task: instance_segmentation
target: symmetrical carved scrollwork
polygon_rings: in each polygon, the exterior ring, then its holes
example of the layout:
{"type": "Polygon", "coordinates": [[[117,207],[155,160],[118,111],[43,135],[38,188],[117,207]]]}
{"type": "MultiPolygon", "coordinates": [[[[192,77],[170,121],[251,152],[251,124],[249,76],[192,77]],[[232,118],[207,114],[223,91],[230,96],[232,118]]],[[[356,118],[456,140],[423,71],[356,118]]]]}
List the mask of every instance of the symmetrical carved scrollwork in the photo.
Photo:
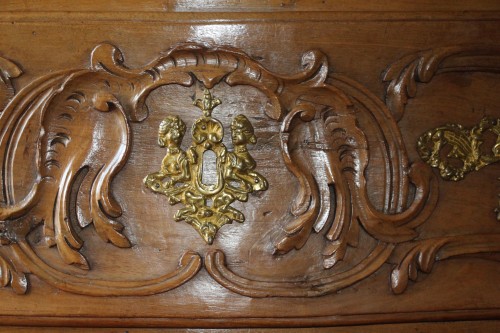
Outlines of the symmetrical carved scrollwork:
{"type": "MultiPolygon", "coordinates": [[[[280,122],[281,153],[286,166],[298,181],[298,192],[282,230],[274,236],[275,256],[302,249],[312,232],[326,231],[322,255],[325,277],[289,282],[284,277],[274,281],[253,276],[247,277],[232,272],[222,251],[215,249],[206,255],[204,265],[209,274],[223,286],[240,294],[252,297],[304,297],[326,295],[353,284],[375,273],[389,258],[398,244],[407,244],[419,236],[417,228],[428,219],[437,201],[437,181],[430,167],[422,163],[409,163],[399,130],[388,108],[364,87],[343,76],[329,75],[327,57],[319,51],[306,52],[302,58],[303,72],[288,76],[275,74],[241,51],[226,47],[211,48],[191,43],[177,46],[148,66],[136,70],[124,67],[121,51],[109,44],[98,45],[91,54],[91,68],[54,73],[35,81],[12,98],[0,116],[0,145],[5,205],[0,208],[0,237],[2,246],[11,251],[27,270],[56,288],[75,293],[96,296],[147,295],[166,291],[179,286],[195,276],[202,265],[200,255],[189,250],[182,255],[178,269],[161,277],[142,281],[113,281],[91,280],[62,272],[40,258],[32,248],[27,236],[41,225],[47,244],[56,247],[63,261],[84,269],[91,269],[81,250],[83,243],[76,226],[85,227],[91,224],[102,239],[124,249],[131,245],[122,224],[116,220],[123,212],[111,192],[111,182],[127,161],[131,145],[131,123],[143,121],[149,115],[145,102],[150,92],[160,86],[175,84],[189,87],[199,80],[207,90],[224,81],[228,86],[245,85],[254,87],[265,94],[270,106],[264,111],[269,121],[280,122]],[[13,176],[15,152],[20,135],[28,125],[34,126],[35,119],[40,119],[38,143],[37,179],[23,200],[15,202],[13,176]],[[369,141],[366,132],[367,126],[379,144],[383,163],[384,191],[383,210],[379,210],[371,203],[365,174],[370,161],[369,141]],[[373,244],[362,259],[338,269],[337,263],[345,260],[348,250],[357,251],[361,232],[367,234],[373,244]],[[68,213],[79,202],[86,202],[77,218],[68,213]],[[373,120],[362,126],[358,123],[360,113],[373,120]],[[81,128],[93,128],[93,135],[84,134],[81,128]],[[76,188],[79,192],[75,203],[73,196],[76,188]]],[[[9,283],[18,291],[24,275],[16,272],[8,257],[2,269],[2,284],[10,276],[9,283]]],[[[19,74],[9,61],[8,67],[9,78],[19,74]]],[[[154,180],[145,183],[155,188],[154,180]]]]}

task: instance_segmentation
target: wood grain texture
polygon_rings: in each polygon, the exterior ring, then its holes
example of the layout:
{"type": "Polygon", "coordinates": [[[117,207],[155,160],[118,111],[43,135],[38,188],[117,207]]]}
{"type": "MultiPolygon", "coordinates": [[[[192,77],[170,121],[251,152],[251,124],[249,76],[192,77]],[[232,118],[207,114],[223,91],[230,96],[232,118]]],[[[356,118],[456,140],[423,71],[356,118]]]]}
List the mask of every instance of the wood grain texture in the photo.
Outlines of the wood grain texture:
{"type": "MultiPolygon", "coordinates": [[[[193,14],[192,2],[124,2],[107,6],[88,1],[70,8],[63,2],[40,4],[9,1],[0,15],[0,106],[3,202],[0,207],[0,251],[1,287],[0,315],[2,325],[125,327],[299,327],[394,323],[373,326],[374,331],[413,329],[462,329],[461,325],[421,324],[414,326],[397,326],[403,322],[498,319],[500,312],[498,288],[500,229],[497,219],[499,163],[491,164],[455,183],[441,180],[437,171],[425,165],[416,151],[418,138],[425,132],[452,122],[471,128],[484,117],[499,118],[498,74],[499,10],[495,2],[468,3],[388,2],[384,5],[349,2],[269,2],[266,7],[249,1],[236,9],[227,1],[202,2],[193,14]],[[235,114],[244,114],[254,126],[257,142],[248,149],[260,172],[269,181],[268,191],[252,193],[247,203],[234,202],[234,207],[245,215],[246,223],[224,225],[210,246],[189,225],[172,221],[178,208],[145,188],[142,179],[161,164],[165,152],[156,146],[158,125],[167,114],[182,118],[189,129],[200,115],[191,103],[201,96],[205,87],[224,102],[213,112],[224,128],[223,142],[232,150],[230,125],[235,114]]],[[[464,322],[471,329],[494,329],[498,322],[464,322]]],[[[188,150],[188,139],[180,147],[188,150]]]]}
{"type": "Polygon", "coordinates": [[[495,0],[481,0],[473,4],[465,0],[459,0],[452,2],[438,2],[426,0],[414,1],[403,0],[368,2],[360,0],[269,0],[262,1],[256,0],[196,0],[192,1],[182,0],[148,0],[139,2],[130,0],[116,1],[109,1],[105,4],[90,0],[86,0],[71,4],[65,1],[57,0],[49,0],[42,3],[34,0],[6,0],[3,4],[3,10],[8,11],[34,12],[47,11],[83,12],[88,11],[113,12],[113,11],[134,12],[142,11],[151,12],[246,12],[303,11],[309,12],[320,11],[354,11],[358,12],[369,11],[387,12],[396,11],[474,11],[481,10],[485,11],[500,10],[500,6],[495,0]]]}
{"type": "MultiPolygon", "coordinates": [[[[311,331],[323,333],[354,333],[377,332],[397,333],[408,332],[431,333],[435,332],[454,333],[463,333],[474,332],[493,333],[497,331],[500,323],[498,321],[478,322],[470,322],[426,323],[404,324],[368,325],[353,327],[348,326],[323,328],[319,327],[313,328],[286,328],[280,329],[274,328],[264,328],[251,330],[252,332],[263,333],[280,333],[291,332],[306,333],[311,331]]],[[[188,329],[153,329],[142,328],[138,329],[128,328],[72,328],[66,327],[62,328],[54,327],[48,327],[46,328],[36,328],[36,332],[66,332],[77,333],[81,332],[118,333],[136,333],[140,332],[153,333],[179,333],[183,332],[202,333],[241,333],[248,332],[248,329],[198,329],[194,328],[188,329]]],[[[0,327],[0,332],[4,333],[26,333],[33,332],[34,327],[0,327]]]]}

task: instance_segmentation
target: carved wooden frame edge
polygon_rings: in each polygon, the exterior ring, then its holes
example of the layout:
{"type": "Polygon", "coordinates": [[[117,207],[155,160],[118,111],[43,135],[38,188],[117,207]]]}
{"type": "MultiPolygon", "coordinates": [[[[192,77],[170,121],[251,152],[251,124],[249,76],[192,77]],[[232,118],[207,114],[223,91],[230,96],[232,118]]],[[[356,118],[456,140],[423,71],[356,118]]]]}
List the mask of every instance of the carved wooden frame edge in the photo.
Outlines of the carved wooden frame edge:
{"type": "MultiPolygon", "coordinates": [[[[15,96],[10,80],[21,73],[18,66],[0,57],[6,100],[12,99],[0,116],[0,147],[5,153],[2,174],[6,205],[0,208],[0,234],[3,246],[11,249],[28,269],[24,272],[16,269],[13,259],[1,257],[3,286],[11,284],[19,294],[27,291],[26,273],[35,273],[50,284],[67,291],[95,296],[148,295],[175,288],[195,276],[201,266],[201,255],[188,251],[183,256],[173,282],[169,274],[161,280],[149,281],[102,281],[102,291],[92,291],[78,287],[79,282],[59,284],[50,266],[39,259],[25,240],[25,236],[40,223],[38,209],[41,191],[60,193],[77,173],[70,166],[62,187],[50,183],[42,172],[27,197],[14,204],[9,174],[12,164],[12,139],[35,110],[30,105],[40,105],[45,118],[63,101],[81,104],[98,112],[116,115],[123,133],[118,139],[126,148],[117,150],[112,158],[113,163],[105,169],[86,165],[95,175],[97,183],[90,194],[94,204],[93,223],[102,239],[121,247],[131,246],[121,231],[123,227],[109,218],[121,215],[120,208],[109,193],[110,183],[127,160],[130,142],[128,122],[142,121],[147,115],[145,100],[150,92],[161,85],[178,84],[189,86],[199,79],[208,89],[222,81],[230,85],[250,85],[259,89],[270,99],[272,107],[266,112],[269,118],[282,123],[280,132],[283,157],[288,169],[298,178],[300,190],[291,210],[292,219],[276,243],[276,254],[282,254],[303,247],[312,230],[318,232],[331,222],[323,255],[325,269],[330,269],[343,258],[348,248],[356,248],[360,226],[379,243],[374,249],[375,259],[369,269],[361,264],[360,272],[354,268],[349,280],[343,277],[350,272],[333,273],[330,278],[293,288],[286,282],[260,281],[237,276],[225,266],[223,253],[218,251],[207,253],[205,266],[212,277],[227,288],[249,297],[304,297],[324,295],[346,287],[368,276],[384,264],[397,244],[411,241],[418,236],[417,227],[427,220],[437,202],[437,181],[429,168],[420,162],[409,166],[399,130],[387,107],[365,88],[348,78],[335,74],[329,77],[326,56],[318,50],[304,53],[302,60],[305,71],[291,76],[280,76],[269,71],[241,51],[226,47],[210,47],[191,43],[179,45],[145,68],[132,70],[123,66],[123,56],[117,48],[108,44],[98,45],[92,53],[90,70],[73,70],[53,74],[35,81],[15,96]],[[364,105],[376,120],[377,131],[388,141],[386,172],[392,175],[386,182],[386,191],[385,212],[379,212],[368,200],[364,172],[369,162],[369,154],[365,135],[357,125],[353,109],[353,100],[364,105]],[[308,123],[323,134],[321,141],[305,147],[290,147],[290,136],[299,123],[308,123]],[[329,175],[326,179],[339,190],[336,208],[325,206],[328,185],[318,183],[327,170],[329,175]],[[321,151],[331,163],[323,170],[306,153],[311,150],[321,151]],[[410,182],[417,188],[413,203],[405,210],[410,182]],[[335,221],[327,221],[329,209],[337,209],[335,221]],[[90,84],[96,85],[104,89],[91,91],[90,84]],[[120,88],[120,96],[113,92],[114,85],[120,88]],[[316,283],[325,286],[318,291],[316,283]],[[337,163],[344,168],[332,167],[337,163]],[[319,167],[308,170],[310,165],[319,167]],[[128,94],[123,91],[128,86],[128,94]]],[[[65,261],[88,269],[88,263],[77,250],[82,243],[63,216],[51,226],[44,225],[48,239],[54,243],[65,261]]],[[[393,271],[393,290],[398,293],[407,288],[404,275],[394,277],[408,267],[405,261],[393,271]]],[[[484,247],[479,240],[465,249],[464,253],[498,250],[495,246],[484,247]]],[[[51,140],[46,131],[40,138],[39,148],[43,156],[43,145],[51,140]]],[[[429,262],[436,257],[436,251],[445,248],[449,242],[440,246],[433,245],[429,262]]],[[[425,272],[428,265],[418,262],[425,272]]],[[[45,167],[40,156],[39,168],[45,167]]],[[[409,263],[416,257],[410,255],[409,263]]]]}

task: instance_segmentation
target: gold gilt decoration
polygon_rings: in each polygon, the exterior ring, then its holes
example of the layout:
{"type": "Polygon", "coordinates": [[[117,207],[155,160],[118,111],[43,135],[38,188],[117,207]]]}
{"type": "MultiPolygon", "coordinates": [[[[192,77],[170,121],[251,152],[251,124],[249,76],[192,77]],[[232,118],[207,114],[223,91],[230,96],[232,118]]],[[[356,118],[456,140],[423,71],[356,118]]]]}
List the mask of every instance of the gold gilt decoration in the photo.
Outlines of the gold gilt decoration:
{"type": "Polygon", "coordinates": [[[422,159],[431,166],[439,169],[441,177],[447,180],[458,181],[464,178],[469,172],[476,171],[490,164],[500,161],[500,119],[494,119],[486,117],[481,120],[479,124],[470,129],[465,128],[461,125],[457,124],[450,124],[430,130],[423,134],[418,140],[417,145],[417,149],[422,159]],[[493,142],[491,149],[487,148],[484,144],[487,135],[493,135],[493,142]]]}
{"type": "Polygon", "coordinates": [[[181,202],[185,206],[178,210],[173,218],[177,221],[185,221],[193,226],[208,244],[212,244],[218,230],[224,225],[233,221],[244,222],[245,218],[244,214],[230,205],[235,201],[247,202],[249,194],[255,191],[262,191],[268,188],[267,180],[254,170],[256,166],[256,162],[247,150],[247,144],[256,144],[256,138],[252,124],[244,115],[237,115],[233,120],[231,126],[231,136],[235,151],[229,151],[222,141],[224,133],[222,123],[211,116],[213,109],[222,103],[219,99],[212,96],[209,90],[205,90],[203,100],[197,99],[193,104],[203,111],[203,116],[197,119],[192,126],[192,144],[186,152],[180,148],[186,129],[185,123],[177,116],[168,116],[160,123],[158,135],[158,144],[166,149],[166,154],[162,162],[160,171],[149,174],[144,180],[145,185],[153,191],[166,195],[171,206],[181,202]],[[209,182],[204,179],[204,158],[209,150],[215,157],[216,179],[209,182]]]}

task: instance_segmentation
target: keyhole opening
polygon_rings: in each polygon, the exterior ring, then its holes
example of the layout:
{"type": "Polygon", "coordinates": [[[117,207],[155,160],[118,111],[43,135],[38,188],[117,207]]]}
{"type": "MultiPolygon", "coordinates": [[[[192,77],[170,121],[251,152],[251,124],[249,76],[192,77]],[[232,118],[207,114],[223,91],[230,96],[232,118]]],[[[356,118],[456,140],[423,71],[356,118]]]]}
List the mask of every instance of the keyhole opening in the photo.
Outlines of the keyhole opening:
{"type": "Polygon", "coordinates": [[[203,153],[202,166],[202,183],[205,185],[213,185],[217,184],[217,157],[215,153],[211,150],[207,150],[203,153]]]}

